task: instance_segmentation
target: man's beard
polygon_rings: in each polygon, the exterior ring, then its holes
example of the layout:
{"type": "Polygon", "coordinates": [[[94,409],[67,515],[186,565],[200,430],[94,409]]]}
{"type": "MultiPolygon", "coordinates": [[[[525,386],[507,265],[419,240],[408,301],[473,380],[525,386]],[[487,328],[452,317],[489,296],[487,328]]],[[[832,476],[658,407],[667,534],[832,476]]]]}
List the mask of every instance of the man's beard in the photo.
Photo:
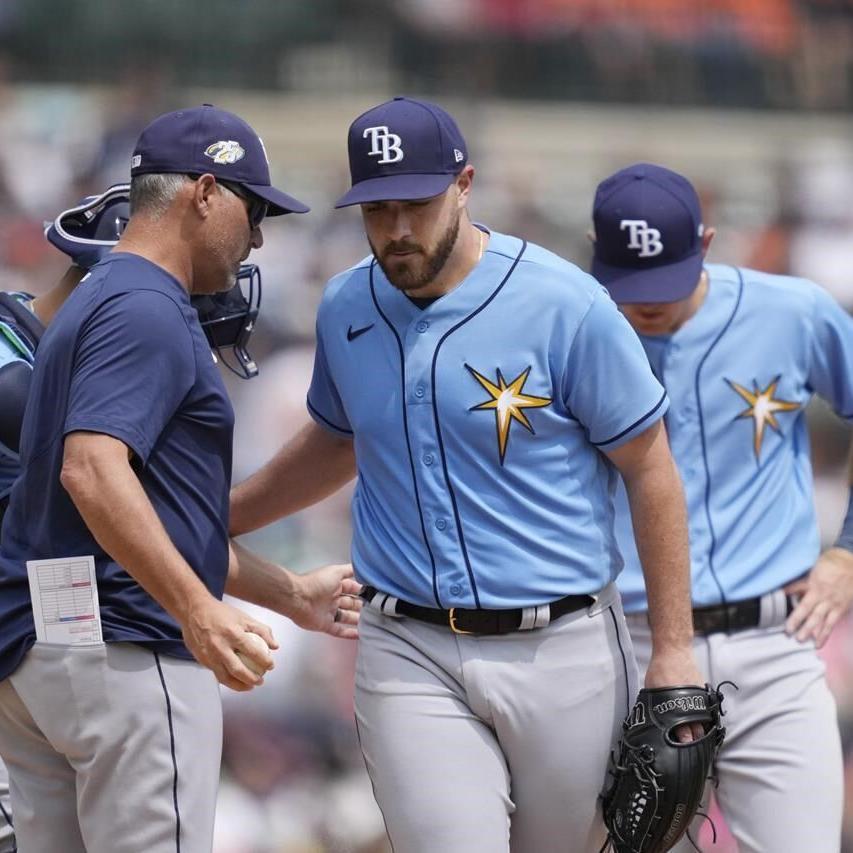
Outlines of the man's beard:
{"type": "Polygon", "coordinates": [[[459,231],[460,216],[458,212],[431,254],[426,254],[423,248],[417,244],[406,242],[391,242],[386,245],[383,256],[379,253],[374,245],[370,244],[378,263],[390,283],[402,292],[418,290],[431,284],[443,269],[455,245],[459,231]],[[403,260],[391,261],[392,267],[387,260],[388,253],[393,251],[418,251],[420,255],[410,256],[407,262],[403,260]],[[412,262],[413,258],[421,261],[417,268],[412,262]]]}

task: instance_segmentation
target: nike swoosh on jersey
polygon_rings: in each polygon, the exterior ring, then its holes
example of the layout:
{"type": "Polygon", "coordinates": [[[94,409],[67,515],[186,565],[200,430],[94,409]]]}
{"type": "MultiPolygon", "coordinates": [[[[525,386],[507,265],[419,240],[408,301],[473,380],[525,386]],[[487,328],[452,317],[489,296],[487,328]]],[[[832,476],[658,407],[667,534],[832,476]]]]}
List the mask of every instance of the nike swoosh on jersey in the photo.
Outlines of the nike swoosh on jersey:
{"type": "Polygon", "coordinates": [[[359,329],[353,330],[352,324],[349,326],[347,332],[347,340],[351,342],[357,338],[371,329],[376,324],[372,323],[368,325],[359,329]]]}

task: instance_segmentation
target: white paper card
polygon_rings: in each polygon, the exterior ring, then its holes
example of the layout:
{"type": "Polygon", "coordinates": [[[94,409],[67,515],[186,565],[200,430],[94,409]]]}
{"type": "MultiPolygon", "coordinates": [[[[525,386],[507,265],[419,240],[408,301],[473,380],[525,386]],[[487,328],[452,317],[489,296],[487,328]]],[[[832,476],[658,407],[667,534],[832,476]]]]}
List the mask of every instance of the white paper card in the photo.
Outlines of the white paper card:
{"type": "Polygon", "coordinates": [[[88,556],[26,561],[36,632],[36,641],[65,645],[95,645],[103,642],[95,568],[94,557],[88,556]]]}

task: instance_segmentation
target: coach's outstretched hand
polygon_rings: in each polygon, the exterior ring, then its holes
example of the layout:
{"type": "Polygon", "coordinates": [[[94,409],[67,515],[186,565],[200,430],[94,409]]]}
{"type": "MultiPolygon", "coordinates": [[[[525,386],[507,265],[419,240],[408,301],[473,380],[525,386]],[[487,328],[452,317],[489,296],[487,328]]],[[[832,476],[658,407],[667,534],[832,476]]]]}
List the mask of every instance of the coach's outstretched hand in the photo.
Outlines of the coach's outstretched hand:
{"type": "Polygon", "coordinates": [[[353,579],[353,570],[350,564],[325,566],[295,578],[295,588],[286,611],[281,611],[303,629],[324,632],[343,639],[354,639],[358,637],[357,627],[362,601],[359,595],[362,586],[353,579]]]}
{"type": "MultiPolygon", "coordinates": [[[[189,606],[182,630],[184,642],[197,661],[213,671],[220,683],[236,691],[247,691],[263,683],[263,679],[251,671],[236,653],[234,649],[240,649],[243,654],[255,659],[258,652],[246,644],[244,638],[246,631],[259,635],[271,649],[279,648],[270,628],[234,607],[213,597],[208,596],[189,606]]],[[[261,667],[265,666],[265,661],[259,656],[256,661],[261,667]]]]}
{"type": "Polygon", "coordinates": [[[838,620],[847,612],[853,602],[853,553],[842,548],[830,548],[823,552],[807,577],[789,584],[785,589],[787,594],[801,596],[799,603],[788,617],[785,627],[788,634],[794,635],[800,643],[812,638],[819,648],[825,643],[838,620]]]}

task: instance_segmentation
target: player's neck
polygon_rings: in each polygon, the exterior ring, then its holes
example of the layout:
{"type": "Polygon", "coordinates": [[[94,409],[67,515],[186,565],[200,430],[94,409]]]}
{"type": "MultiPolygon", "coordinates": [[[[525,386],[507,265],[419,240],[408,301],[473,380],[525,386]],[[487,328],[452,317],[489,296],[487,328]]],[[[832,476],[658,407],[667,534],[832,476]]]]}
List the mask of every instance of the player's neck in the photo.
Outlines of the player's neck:
{"type": "Polygon", "coordinates": [[[438,276],[423,288],[408,291],[409,296],[417,299],[428,298],[438,298],[450,292],[465,279],[482,258],[489,241],[489,235],[475,226],[467,218],[460,224],[459,235],[450,257],[438,276]]]}
{"type": "Polygon", "coordinates": [[[146,217],[142,214],[136,214],[136,219],[130,220],[115,250],[138,255],[163,269],[173,277],[189,292],[191,288],[192,278],[192,265],[186,242],[181,239],[182,232],[168,216],[153,218],[146,217]]]}

